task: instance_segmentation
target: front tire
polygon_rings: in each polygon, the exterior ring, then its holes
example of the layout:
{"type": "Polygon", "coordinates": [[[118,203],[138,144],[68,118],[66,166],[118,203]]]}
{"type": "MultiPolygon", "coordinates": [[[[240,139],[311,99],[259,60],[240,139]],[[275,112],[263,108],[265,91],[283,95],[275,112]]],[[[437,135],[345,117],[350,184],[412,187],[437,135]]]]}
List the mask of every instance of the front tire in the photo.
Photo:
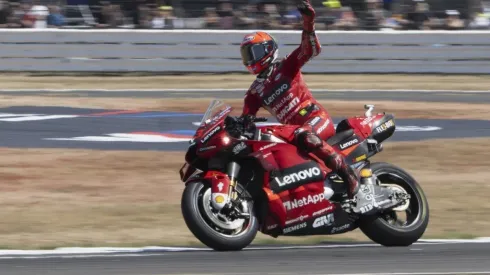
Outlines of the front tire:
{"type": "Polygon", "coordinates": [[[182,214],[187,226],[194,236],[207,246],[218,251],[234,251],[241,250],[246,247],[254,240],[259,228],[259,223],[253,211],[253,203],[248,203],[250,219],[244,220],[242,225],[236,229],[236,223],[241,224],[240,220],[228,221],[224,221],[222,216],[217,215],[213,217],[215,211],[211,210],[210,199],[211,188],[208,184],[198,181],[187,184],[182,195],[181,206],[182,214]]]}
{"type": "Polygon", "coordinates": [[[364,234],[373,241],[384,246],[409,246],[421,238],[427,228],[429,220],[429,208],[426,196],[417,181],[404,170],[389,163],[373,163],[371,166],[372,171],[378,178],[380,185],[391,185],[403,188],[411,197],[408,206],[404,211],[406,216],[406,222],[399,222],[398,212],[393,210],[388,210],[373,217],[362,217],[360,221],[359,227],[364,234]]]}

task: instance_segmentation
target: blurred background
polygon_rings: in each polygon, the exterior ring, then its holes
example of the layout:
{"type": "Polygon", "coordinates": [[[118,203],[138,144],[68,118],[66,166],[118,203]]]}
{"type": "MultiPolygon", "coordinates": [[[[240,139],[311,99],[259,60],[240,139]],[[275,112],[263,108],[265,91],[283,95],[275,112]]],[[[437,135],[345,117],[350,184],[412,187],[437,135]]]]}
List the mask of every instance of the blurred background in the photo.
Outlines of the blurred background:
{"type": "MultiPolygon", "coordinates": [[[[263,0],[96,0],[38,0],[10,1],[0,0],[0,28],[118,28],[141,29],[194,29],[198,28],[215,29],[297,29],[301,17],[297,11],[293,1],[263,0]]],[[[317,30],[461,30],[490,29],[490,1],[482,0],[311,0],[317,12],[317,30]]]]}

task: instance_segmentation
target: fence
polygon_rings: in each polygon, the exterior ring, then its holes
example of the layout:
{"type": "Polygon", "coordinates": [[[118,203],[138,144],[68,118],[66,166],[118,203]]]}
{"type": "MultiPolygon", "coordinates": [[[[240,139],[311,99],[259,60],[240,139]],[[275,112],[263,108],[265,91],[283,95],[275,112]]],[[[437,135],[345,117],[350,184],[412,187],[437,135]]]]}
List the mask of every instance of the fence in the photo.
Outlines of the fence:
{"type": "MultiPolygon", "coordinates": [[[[139,72],[172,73],[195,72],[217,73],[230,72],[246,72],[239,57],[239,45],[246,31],[174,30],[0,30],[0,71],[62,72],[139,72]]],[[[309,62],[302,70],[306,73],[451,73],[490,74],[490,32],[482,31],[429,31],[375,32],[357,31],[350,32],[334,31],[317,32],[323,47],[322,54],[309,62]]],[[[270,31],[280,44],[280,55],[284,56],[300,44],[300,31],[270,31]]]]}

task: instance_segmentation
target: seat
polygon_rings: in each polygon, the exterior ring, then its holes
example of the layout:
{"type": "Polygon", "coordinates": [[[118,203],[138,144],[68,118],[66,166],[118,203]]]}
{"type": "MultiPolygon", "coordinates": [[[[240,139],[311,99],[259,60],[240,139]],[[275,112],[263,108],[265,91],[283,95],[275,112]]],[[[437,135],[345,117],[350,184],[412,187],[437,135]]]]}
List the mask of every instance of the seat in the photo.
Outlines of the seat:
{"type": "Polygon", "coordinates": [[[349,129],[336,134],[327,140],[326,142],[331,146],[335,145],[348,138],[354,135],[354,131],[353,129],[349,129]]]}

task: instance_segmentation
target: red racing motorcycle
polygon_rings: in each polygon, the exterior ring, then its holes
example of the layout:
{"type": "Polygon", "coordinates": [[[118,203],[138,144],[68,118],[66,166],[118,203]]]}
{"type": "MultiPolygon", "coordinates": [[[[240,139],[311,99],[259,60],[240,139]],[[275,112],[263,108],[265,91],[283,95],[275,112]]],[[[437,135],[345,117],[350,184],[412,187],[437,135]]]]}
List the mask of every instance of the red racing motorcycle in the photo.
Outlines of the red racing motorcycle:
{"type": "Polygon", "coordinates": [[[248,246],[254,239],[258,231],[275,238],[279,236],[297,236],[341,234],[358,228],[371,240],[384,246],[407,246],[413,244],[424,234],[429,222],[429,210],[426,196],[417,181],[404,170],[388,163],[371,163],[369,159],[383,150],[382,143],[394,134],[396,127],[393,115],[384,113],[373,114],[374,105],[365,105],[365,115],[343,119],[336,127],[336,135],[325,141],[345,157],[351,166],[359,171],[361,178],[360,192],[373,189],[374,207],[365,206],[353,212],[354,206],[347,196],[347,184],[311,154],[304,154],[287,141],[298,126],[290,125],[256,124],[256,122],[266,122],[267,118],[255,118],[252,123],[246,123],[229,115],[232,108],[218,100],[213,100],[206,111],[185,155],[186,162],[180,170],[180,178],[185,184],[181,202],[181,210],[186,224],[195,237],[207,246],[215,250],[240,250],[248,246]]]}

